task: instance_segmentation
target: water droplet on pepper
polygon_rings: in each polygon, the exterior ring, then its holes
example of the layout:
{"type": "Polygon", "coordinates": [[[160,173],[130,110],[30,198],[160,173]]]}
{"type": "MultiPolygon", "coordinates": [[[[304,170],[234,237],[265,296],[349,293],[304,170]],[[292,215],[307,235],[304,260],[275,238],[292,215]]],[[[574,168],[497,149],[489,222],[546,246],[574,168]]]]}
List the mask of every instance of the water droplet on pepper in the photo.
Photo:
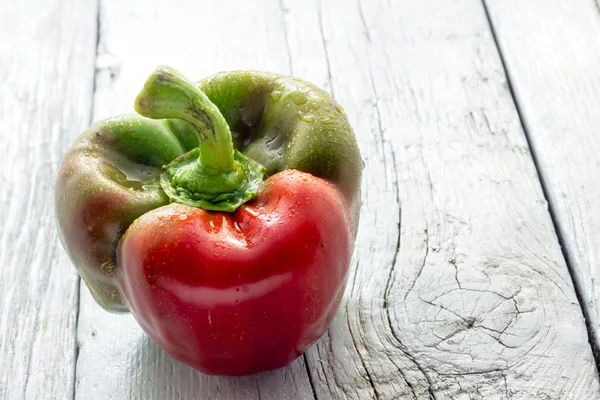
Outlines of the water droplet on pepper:
{"type": "Polygon", "coordinates": [[[271,92],[271,97],[274,101],[278,101],[281,97],[281,91],[277,90],[275,90],[271,92]]]}
{"type": "Polygon", "coordinates": [[[296,105],[301,105],[306,103],[307,101],[307,97],[302,93],[298,92],[294,92],[290,96],[296,105]]]}

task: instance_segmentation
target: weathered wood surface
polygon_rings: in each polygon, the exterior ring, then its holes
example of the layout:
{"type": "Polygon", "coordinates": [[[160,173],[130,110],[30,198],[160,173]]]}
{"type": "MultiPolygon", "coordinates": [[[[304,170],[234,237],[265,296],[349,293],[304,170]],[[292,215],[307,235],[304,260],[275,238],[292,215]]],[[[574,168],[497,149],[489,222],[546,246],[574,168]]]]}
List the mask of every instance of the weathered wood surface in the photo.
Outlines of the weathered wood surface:
{"type": "Polygon", "coordinates": [[[60,245],[54,221],[54,179],[62,156],[75,135],[89,124],[93,81],[96,35],[96,7],[94,1],[77,0],[67,1],[50,0],[46,1],[4,1],[0,7],[0,172],[2,189],[0,193],[0,399],[68,399],[73,395],[76,349],[76,322],[78,306],[78,278],[60,245]]]}
{"type": "MultiPolygon", "coordinates": [[[[599,388],[578,306],[509,91],[481,3],[473,1],[453,2],[451,8],[446,1],[402,2],[395,8],[370,2],[359,9],[346,8],[343,30],[330,27],[343,5],[341,1],[322,10],[326,40],[336,96],[355,118],[367,161],[363,218],[357,254],[359,267],[347,301],[349,323],[376,398],[392,398],[403,392],[425,398],[597,398],[599,388]],[[402,212],[394,219],[400,201],[402,212]]],[[[357,386],[334,367],[323,376],[335,374],[346,380],[348,390],[357,386]]],[[[331,333],[342,331],[339,318],[331,333]]]]}
{"type": "Polygon", "coordinates": [[[110,315],[96,306],[84,286],[81,291],[78,324],[75,276],[58,244],[52,217],[52,183],[62,152],[88,122],[92,97],[97,5],[78,2],[56,5],[26,3],[0,12],[0,32],[22,32],[27,46],[0,40],[0,128],[0,143],[14,149],[0,161],[6,189],[0,196],[1,247],[0,292],[0,399],[38,398],[117,399],[493,399],[600,399],[598,379],[583,319],[490,27],[483,4],[476,0],[440,0],[384,2],[254,0],[241,2],[173,1],[168,6],[152,7],[145,1],[100,0],[93,120],[132,110],[132,102],[148,73],[158,64],[169,64],[196,79],[220,70],[250,68],[297,75],[331,91],[351,117],[366,164],[360,229],[346,297],[331,328],[318,344],[288,368],[240,378],[207,377],[171,359],[145,336],[131,316],[110,315]],[[55,29],[42,29],[29,11],[37,7],[44,22],[55,29]],[[31,173],[26,186],[14,175],[31,173]],[[76,80],[66,85],[66,75],[76,80]]]}
{"type": "Polygon", "coordinates": [[[131,110],[131,102],[149,71],[156,65],[165,62],[196,78],[224,69],[253,68],[298,75],[332,91],[347,111],[356,129],[366,162],[362,218],[352,274],[344,303],[327,336],[289,368],[244,378],[206,377],[173,361],[147,340],[132,318],[105,314],[83,290],[78,336],[81,347],[77,364],[77,399],[110,398],[162,399],[167,398],[378,398],[497,399],[596,398],[598,393],[597,375],[580,310],[488,24],[484,8],[479,1],[463,0],[450,7],[442,0],[421,2],[372,3],[256,1],[232,4],[225,2],[200,5],[202,24],[191,2],[178,1],[168,8],[153,9],[140,2],[104,1],[101,6],[97,86],[93,119],[131,110]]]}
{"type": "Polygon", "coordinates": [[[574,0],[567,3],[559,0],[544,1],[492,0],[487,2],[491,17],[529,138],[563,244],[565,253],[587,317],[593,345],[597,353],[600,348],[600,289],[597,283],[600,276],[600,35],[600,8],[594,0],[574,0]]]}

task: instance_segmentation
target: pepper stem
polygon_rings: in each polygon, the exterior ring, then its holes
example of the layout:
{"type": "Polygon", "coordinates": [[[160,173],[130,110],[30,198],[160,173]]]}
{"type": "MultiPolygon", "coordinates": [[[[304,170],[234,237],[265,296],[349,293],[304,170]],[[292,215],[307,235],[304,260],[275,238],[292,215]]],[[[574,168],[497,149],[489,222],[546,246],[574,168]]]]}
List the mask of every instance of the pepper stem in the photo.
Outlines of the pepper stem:
{"type": "Polygon", "coordinates": [[[210,167],[227,173],[233,169],[234,161],[233,156],[234,152],[230,129],[227,123],[219,110],[199,88],[174,69],[166,66],[159,66],[147,80],[142,90],[135,100],[135,110],[143,116],[155,119],[172,118],[182,119],[194,126],[200,138],[200,160],[205,167],[210,167]]]}
{"type": "Polygon", "coordinates": [[[155,119],[174,118],[186,121],[194,127],[199,137],[199,147],[177,158],[162,169],[161,182],[162,188],[173,201],[205,209],[232,212],[245,202],[256,196],[261,185],[265,170],[261,165],[234,150],[229,126],[219,110],[199,88],[177,71],[169,67],[160,66],[151,74],[137,98],[134,106],[136,111],[143,116],[155,119]]]}

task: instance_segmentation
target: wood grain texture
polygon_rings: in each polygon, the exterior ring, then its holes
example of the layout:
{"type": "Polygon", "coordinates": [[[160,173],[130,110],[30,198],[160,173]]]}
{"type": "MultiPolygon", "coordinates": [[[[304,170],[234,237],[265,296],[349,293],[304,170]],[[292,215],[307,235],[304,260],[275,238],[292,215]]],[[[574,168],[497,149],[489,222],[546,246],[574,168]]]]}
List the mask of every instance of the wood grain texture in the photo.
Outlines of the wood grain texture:
{"type": "Polygon", "coordinates": [[[0,399],[67,399],[73,397],[74,367],[76,352],[76,319],[78,307],[78,278],[59,242],[54,220],[54,181],[61,158],[74,136],[90,122],[96,35],[96,5],[94,1],[32,1],[4,2],[0,8],[0,144],[0,172],[2,187],[0,196],[0,399]]]}
{"type": "Polygon", "coordinates": [[[597,399],[598,380],[581,313],[493,39],[482,4],[476,0],[442,1],[400,2],[290,1],[205,2],[175,1],[167,7],[150,7],[146,2],[106,0],[101,3],[97,85],[94,101],[94,119],[132,111],[132,102],[148,73],[158,64],[170,64],[195,79],[226,69],[261,69],[297,75],[331,91],[348,112],[366,161],[361,222],[353,266],[344,302],[328,333],[301,358],[287,368],[242,378],[207,377],[172,360],[146,338],[131,316],[113,316],[102,311],[82,289],[79,325],[76,399],[369,399],[597,399]]]}
{"type": "Polygon", "coordinates": [[[361,231],[358,240],[356,274],[349,289],[345,318],[338,318],[330,332],[333,351],[326,340],[309,353],[309,366],[317,371],[316,391],[323,399],[330,391],[340,398],[373,398],[502,399],[585,399],[598,397],[598,382],[581,315],[520,124],[481,3],[467,0],[451,3],[440,1],[382,3],[364,2],[345,8],[343,2],[324,2],[319,6],[334,93],[353,118],[367,163],[361,231]],[[361,362],[356,362],[350,343],[355,343],[361,362]],[[348,326],[353,340],[348,341],[343,324],[348,326]]]}
{"type": "Polygon", "coordinates": [[[600,288],[597,283],[600,272],[600,174],[600,137],[598,129],[600,118],[600,8],[594,0],[575,0],[568,3],[556,1],[486,1],[492,21],[527,131],[563,243],[565,252],[586,313],[594,347],[600,350],[600,288]]]}

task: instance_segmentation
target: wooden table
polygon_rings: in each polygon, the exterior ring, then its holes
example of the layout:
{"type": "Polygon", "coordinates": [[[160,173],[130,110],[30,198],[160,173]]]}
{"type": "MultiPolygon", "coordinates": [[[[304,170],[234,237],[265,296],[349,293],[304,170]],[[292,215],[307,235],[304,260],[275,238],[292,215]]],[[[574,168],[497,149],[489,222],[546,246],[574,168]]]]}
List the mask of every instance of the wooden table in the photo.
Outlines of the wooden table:
{"type": "Polygon", "coordinates": [[[600,9],[594,0],[397,0],[215,1],[24,0],[3,2],[0,8],[0,324],[0,399],[157,399],[600,399],[597,365],[600,342],[600,110],[600,9]],[[224,69],[259,69],[300,76],[330,91],[349,113],[365,161],[361,221],[348,285],[341,308],[328,333],[288,368],[240,378],[207,377],[173,360],[148,339],[131,317],[108,314],[96,305],[76,274],[58,240],[53,208],[53,185],[61,158],[75,137],[93,121],[132,110],[133,99],[150,71],[159,64],[170,64],[196,80],[224,69]]]}

